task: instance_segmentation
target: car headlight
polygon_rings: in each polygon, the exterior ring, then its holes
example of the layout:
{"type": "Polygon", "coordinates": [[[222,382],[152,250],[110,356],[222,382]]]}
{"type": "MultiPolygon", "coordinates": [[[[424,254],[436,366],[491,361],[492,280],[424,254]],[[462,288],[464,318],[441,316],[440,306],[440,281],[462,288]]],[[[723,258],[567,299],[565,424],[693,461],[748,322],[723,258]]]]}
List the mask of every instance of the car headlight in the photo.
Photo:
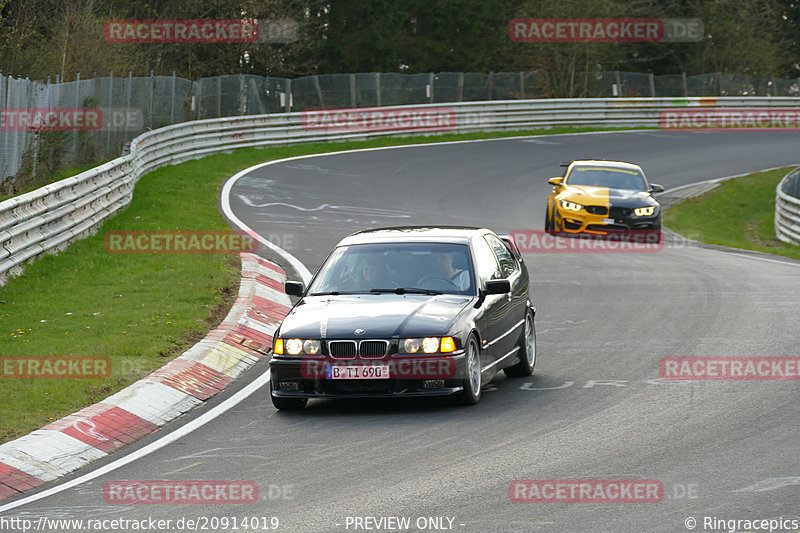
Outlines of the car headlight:
{"type": "Polygon", "coordinates": [[[648,216],[653,215],[653,214],[655,210],[655,206],[647,206],[649,207],[645,207],[635,208],[634,211],[637,216],[648,216]]]}
{"type": "Polygon", "coordinates": [[[565,200],[561,200],[561,207],[567,210],[577,212],[583,209],[583,206],[579,204],[565,200]]]}
{"type": "Polygon", "coordinates": [[[312,339],[303,339],[293,338],[291,339],[276,339],[274,347],[273,353],[277,355],[282,355],[286,354],[295,356],[303,354],[310,355],[316,355],[320,353],[320,341],[312,339]]]}
{"type": "Polygon", "coordinates": [[[445,337],[407,338],[401,341],[400,346],[401,353],[415,354],[421,351],[427,354],[436,353],[449,353],[456,350],[455,340],[451,337],[445,337]]]}

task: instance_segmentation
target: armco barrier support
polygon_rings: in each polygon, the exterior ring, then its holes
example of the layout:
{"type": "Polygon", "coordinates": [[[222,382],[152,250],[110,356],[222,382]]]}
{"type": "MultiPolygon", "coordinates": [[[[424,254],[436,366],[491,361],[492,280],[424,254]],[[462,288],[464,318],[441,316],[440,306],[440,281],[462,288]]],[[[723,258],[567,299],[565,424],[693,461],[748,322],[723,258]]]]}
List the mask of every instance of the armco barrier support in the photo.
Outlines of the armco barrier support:
{"type": "Polygon", "coordinates": [[[778,185],[776,189],[776,198],[774,223],[775,229],[778,239],[784,242],[792,244],[800,244],[800,166],[787,174],[778,185]]]}
{"type": "Polygon", "coordinates": [[[639,98],[520,100],[403,106],[353,110],[360,113],[393,112],[400,114],[414,110],[439,111],[450,117],[449,123],[438,132],[419,127],[419,121],[398,119],[394,129],[379,131],[355,131],[351,129],[315,129],[303,124],[304,113],[288,113],[203,120],[172,125],[143,134],[132,141],[131,153],[88,171],[0,203],[0,284],[21,271],[23,264],[45,253],[61,250],[71,242],[96,231],[100,224],[130,202],[135,183],[146,172],[162,166],[245,147],[261,147],[316,142],[358,140],[393,135],[505,131],[562,126],[591,127],[658,127],[661,110],[683,108],[797,108],[800,97],[720,97],[715,98],[639,98]]]}

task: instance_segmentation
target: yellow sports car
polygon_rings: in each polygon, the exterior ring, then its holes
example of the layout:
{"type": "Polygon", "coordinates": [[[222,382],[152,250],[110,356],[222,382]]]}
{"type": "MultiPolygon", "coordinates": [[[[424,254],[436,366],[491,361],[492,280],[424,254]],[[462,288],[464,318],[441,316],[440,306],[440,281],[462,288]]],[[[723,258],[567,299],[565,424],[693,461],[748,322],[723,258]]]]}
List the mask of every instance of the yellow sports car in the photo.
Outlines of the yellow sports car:
{"type": "Polygon", "coordinates": [[[548,197],[545,230],[552,233],[584,233],[602,235],[619,230],[646,230],[661,231],[661,215],[659,203],[653,198],[652,193],[665,191],[662,185],[648,183],[643,171],[638,165],[617,161],[593,160],[575,160],[569,164],[563,177],[551,177],[549,182],[554,188],[548,197]]]}

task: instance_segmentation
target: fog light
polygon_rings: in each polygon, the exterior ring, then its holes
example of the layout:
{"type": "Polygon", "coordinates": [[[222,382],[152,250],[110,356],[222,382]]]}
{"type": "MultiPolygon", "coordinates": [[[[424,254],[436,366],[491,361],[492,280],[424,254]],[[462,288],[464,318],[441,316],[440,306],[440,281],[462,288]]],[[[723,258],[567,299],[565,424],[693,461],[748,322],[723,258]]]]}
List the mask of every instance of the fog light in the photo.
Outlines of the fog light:
{"type": "Polygon", "coordinates": [[[278,389],[284,391],[300,391],[300,383],[295,381],[284,381],[278,383],[278,389]]]}
{"type": "Polygon", "coordinates": [[[444,380],[423,380],[422,384],[424,389],[433,389],[444,388],[444,380]]]}

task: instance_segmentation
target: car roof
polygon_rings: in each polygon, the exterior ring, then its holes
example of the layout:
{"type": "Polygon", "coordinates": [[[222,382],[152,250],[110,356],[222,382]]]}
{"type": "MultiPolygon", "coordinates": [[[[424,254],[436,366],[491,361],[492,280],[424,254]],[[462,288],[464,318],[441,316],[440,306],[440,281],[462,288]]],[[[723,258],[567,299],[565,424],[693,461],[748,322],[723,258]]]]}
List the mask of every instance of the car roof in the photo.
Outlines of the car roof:
{"type": "Polygon", "coordinates": [[[492,231],[484,228],[460,226],[400,226],[396,227],[379,228],[361,231],[352,234],[340,241],[337,246],[373,243],[436,242],[456,244],[468,244],[471,238],[477,235],[481,235],[492,231]]]}
{"type": "Polygon", "coordinates": [[[582,166],[587,165],[605,167],[624,168],[642,171],[640,166],[629,162],[608,160],[575,160],[569,165],[570,167],[577,166],[582,166]]]}

